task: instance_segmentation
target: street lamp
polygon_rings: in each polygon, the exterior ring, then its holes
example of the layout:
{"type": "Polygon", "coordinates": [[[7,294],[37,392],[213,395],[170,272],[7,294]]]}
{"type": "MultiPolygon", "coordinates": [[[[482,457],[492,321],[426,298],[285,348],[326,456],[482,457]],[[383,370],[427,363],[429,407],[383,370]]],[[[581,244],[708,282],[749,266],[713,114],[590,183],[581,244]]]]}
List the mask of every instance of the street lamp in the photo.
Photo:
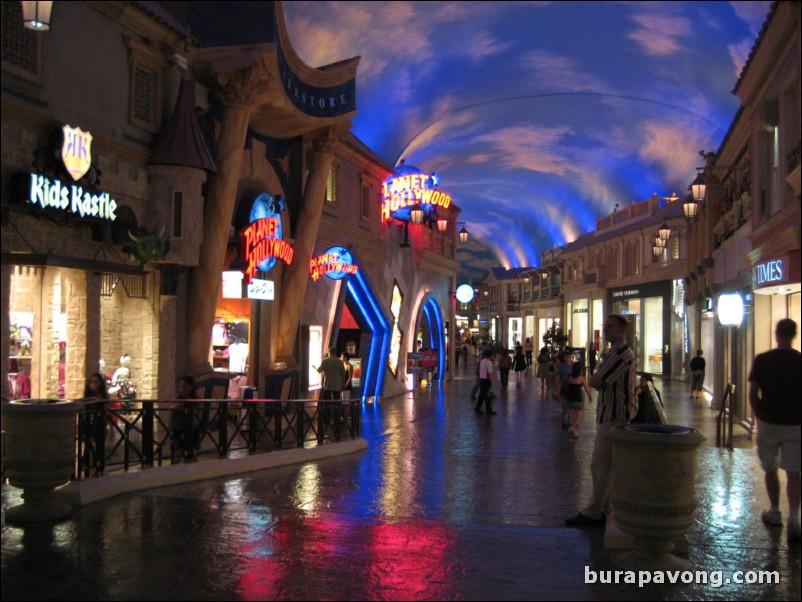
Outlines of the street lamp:
{"type": "Polygon", "coordinates": [[[661,240],[666,241],[670,238],[670,233],[671,231],[669,226],[664,222],[658,231],[659,237],[661,240]]]}
{"type": "Polygon", "coordinates": [[[705,181],[700,171],[694,180],[691,185],[691,194],[693,201],[697,202],[697,203],[705,201],[706,191],[706,185],[705,181]]]}
{"type": "Polygon", "coordinates": [[[460,242],[464,244],[465,243],[467,243],[469,237],[469,233],[465,227],[465,223],[463,221],[463,226],[458,233],[460,242]]]}
{"type": "Polygon", "coordinates": [[[694,219],[698,213],[700,202],[693,199],[694,198],[688,198],[683,204],[683,209],[685,217],[689,220],[694,219]]]}
{"type": "Polygon", "coordinates": [[[53,1],[22,1],[23,24],[25,28],[35,31],[49,31],[53,1]]]}
{"type": "Polygon", "coordinates": [[[411,207],[410,212],[410,219],[413,224],[419,225],[423,223],[424,216],[424,212],[423,208],[420,204],[416,204],[411,207]]]}

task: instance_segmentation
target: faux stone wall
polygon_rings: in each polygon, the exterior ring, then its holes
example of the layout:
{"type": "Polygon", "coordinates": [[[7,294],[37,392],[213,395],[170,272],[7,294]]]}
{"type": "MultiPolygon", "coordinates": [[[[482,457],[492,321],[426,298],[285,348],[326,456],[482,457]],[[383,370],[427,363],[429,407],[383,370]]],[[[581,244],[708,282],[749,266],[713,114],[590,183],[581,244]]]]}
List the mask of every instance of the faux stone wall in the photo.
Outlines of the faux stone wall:
{"type": "Polygon", "coordinates": [[[101,297],[100,306],[100,357],[106,361],[106,371],[112,375],[120,366],[120,357],[126,353],[131,357],[130,372],[131,381],[137,387],[137,398],[152,398],[156,395],[158,380],[158,318],[153,310],[149,299],[129,298],[120,282],[111,297],[101,297]]]}

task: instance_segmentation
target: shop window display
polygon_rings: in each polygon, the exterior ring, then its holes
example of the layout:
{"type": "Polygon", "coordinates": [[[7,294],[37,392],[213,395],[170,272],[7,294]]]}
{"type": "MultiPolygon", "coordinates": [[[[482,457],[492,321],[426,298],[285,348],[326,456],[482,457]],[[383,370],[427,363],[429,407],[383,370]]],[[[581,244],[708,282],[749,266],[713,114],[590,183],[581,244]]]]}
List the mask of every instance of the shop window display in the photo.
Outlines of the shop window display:
{"type": "Polygon", "coordinates": [[[249,324],[248,320],[234,321],[226,321],[222,318],[217,318],[212,329],[212,364],[215,371],[227,372],[232,375],[228,395],[229,399],[236,399],[240,398],[241,387],[247,386],[248,359],[249,353],[249,324]]]}
{"type": "Polygon", "coordinates": [[[31,397],[31,374],[33,331],[33,313],[23,312],[10,313],[10,341],[8,375],[9,383],[9,392],[11,399],[25,399],[31,397]]]}

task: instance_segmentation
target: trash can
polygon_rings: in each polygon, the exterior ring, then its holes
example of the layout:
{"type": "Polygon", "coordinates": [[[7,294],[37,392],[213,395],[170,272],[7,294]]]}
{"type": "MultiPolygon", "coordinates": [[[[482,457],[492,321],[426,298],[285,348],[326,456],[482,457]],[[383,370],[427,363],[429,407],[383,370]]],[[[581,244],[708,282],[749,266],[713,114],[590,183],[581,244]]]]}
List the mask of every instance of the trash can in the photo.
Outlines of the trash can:
{"type": "Polygon", "coordinates": [[[613,444],[612,490],[611,495],[616,522],[623,532],[633,537],[633,555],[640,560],[640,565],[657,568],[678,566],[685,564],[671,554],[675,539],[683,537],[693,524],[695,507],[695,485],[698,446],[706,439],[696,429],[673,425],[629,424],[614,428],[608,434],[613,444]]]}
{"type": "Polygon", "coordinates": [[[23,504],[9,508],[6,513],[7,521],[20,523],[58,520],[69,517],[72,513],[71,505],[55,501],[55,488],[65,484],[69,481],[75,469],[76,416],[83,405],[79,402],[56,399],[32,399],[4,402],[2,406],[2,418],[6,436],[6,459],[5,474],[10,484],[23,489],[23,504]]]}

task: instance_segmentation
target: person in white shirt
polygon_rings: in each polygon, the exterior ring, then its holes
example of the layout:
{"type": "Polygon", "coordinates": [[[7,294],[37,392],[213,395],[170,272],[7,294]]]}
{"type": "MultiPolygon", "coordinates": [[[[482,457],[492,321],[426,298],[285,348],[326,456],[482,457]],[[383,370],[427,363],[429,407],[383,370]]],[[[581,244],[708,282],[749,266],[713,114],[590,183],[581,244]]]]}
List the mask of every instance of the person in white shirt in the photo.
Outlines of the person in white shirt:
{"type": "Polygon", "coordinates": [[[491,406],[489,393],[492,382],[493,365],[492,358],[492,353],[489,349],[482,353],[482,358],[479,364],[479,379],[480,389],[477,403],[475,409],[475,414],[482,414],[482,404],[484,403],[486,407],[486,413],[489,415],[494,415],[498,413],[493,411],[491,406]]]}

